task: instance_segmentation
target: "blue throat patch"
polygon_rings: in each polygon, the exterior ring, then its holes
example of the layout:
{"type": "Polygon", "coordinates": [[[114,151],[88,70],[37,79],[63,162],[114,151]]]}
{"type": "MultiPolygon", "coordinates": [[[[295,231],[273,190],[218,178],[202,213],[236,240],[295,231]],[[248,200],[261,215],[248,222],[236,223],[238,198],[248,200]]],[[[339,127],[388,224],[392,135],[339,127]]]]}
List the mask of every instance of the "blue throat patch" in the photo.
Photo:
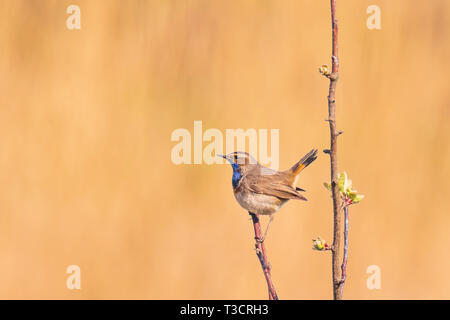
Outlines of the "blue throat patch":
{"type": "Polygon", "coordinates": [[[239,165],[235,163],[232,163],[233,173],[232,182],[233,188],[237,188],[237,187],[239,183],[242,178],[242,175],[240,171],[239,165]]]}

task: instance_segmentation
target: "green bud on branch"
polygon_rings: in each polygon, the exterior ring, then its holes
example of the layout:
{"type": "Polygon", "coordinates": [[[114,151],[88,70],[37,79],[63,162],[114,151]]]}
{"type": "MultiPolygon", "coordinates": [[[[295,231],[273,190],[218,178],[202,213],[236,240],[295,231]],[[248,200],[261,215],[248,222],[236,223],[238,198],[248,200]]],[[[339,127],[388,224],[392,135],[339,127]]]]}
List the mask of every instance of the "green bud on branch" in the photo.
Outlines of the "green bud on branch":
{"type": "MultiPolygon", "coordinates": [[[[337,183],[341,197],[342,197],[345,206],[358,203],[364,198],[364,195],[357,193],[357,190],[353,189],[352,180],[348,179],[346,172],[344,172],[338,175],[338,183],[337,183]]],[[[331,184],[324,182],[324,186],[329,190],[331,190],[331,184]]]]}

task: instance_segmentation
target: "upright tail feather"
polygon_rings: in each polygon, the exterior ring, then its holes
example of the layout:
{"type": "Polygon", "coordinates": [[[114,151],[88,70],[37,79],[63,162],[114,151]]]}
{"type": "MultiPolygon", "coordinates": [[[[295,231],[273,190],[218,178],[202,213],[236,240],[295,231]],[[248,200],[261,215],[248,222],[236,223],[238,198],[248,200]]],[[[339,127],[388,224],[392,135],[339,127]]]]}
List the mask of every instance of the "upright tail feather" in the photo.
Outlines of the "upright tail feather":
{"type": "Polygon", "coordinates": [[[295,164],[288,170],[295,176],[299,174],[299,173],[317,158],[317,149],[313,149],[295,164]]]}

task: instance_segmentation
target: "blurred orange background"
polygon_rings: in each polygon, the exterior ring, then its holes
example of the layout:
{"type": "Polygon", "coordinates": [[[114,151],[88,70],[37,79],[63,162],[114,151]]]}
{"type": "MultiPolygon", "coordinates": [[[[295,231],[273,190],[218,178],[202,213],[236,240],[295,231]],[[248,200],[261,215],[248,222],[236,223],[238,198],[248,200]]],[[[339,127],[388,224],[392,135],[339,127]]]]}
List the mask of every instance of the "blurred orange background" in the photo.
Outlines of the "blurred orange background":
{"type": "MultiPolygon", "coordinates": [[[[0,143],[0,298],[51,299],[267,299],[267,287],[254,251],[253,229],[247,213],[235,201],[231,187],[231,167],[223,165],[173,165],[171,133],[179,127],[193,132],[193,120],[201,120],[204,128],[280,129],[280,170],[290,166],[312,148],[324,149],[329,146],[329,130],[326,122],[328,83],[318,72],[318,66],[330,63],[331,37],[329,1],[209,1],[205,0],[177,1],[18,1],[4,0],[0,2],[0,143]],[[67,7],[72,3],[81,7],[81,30],[66,29],[67,7]],[[68,290],[66,284],[68,265],[81,266],[81,290],[68,290]]],[[[450,147],[449,140],[450,95],[447,72],[450,68],[450,1],[348,0],[338,1],[341,71],[337,89],[337,124],[344,133],[339,139],[339,169],[347,171],[356,188],[367,197],[360,204],[351,208],[349,262],[344,299],[450,299],[449,214],[450,147]],[[366,8],[374,3],[381,8],[381,30],[368,30],[366,8]],[[379,265],[381,272],[381,290],[369,290],[366,285],[369,265],[379,265]]],[[[331,254],[311,250],[311,239],[318,235],[332,241],[332,214],[330,194],[321,184],[329,179],[329,157],[321,152],[318,159],[302,173],[299,185],[307,190],[308,202],[288,202],[276,216],[266,241],[275,286],[281,299],[331,299],[331,254]]]]}

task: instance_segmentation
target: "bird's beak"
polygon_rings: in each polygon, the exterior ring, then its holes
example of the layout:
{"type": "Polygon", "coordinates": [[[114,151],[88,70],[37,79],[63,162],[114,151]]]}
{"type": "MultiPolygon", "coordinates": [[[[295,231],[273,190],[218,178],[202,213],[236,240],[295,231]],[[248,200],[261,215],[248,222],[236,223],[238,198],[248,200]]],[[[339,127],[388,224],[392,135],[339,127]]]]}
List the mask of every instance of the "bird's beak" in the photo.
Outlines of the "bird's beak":
{"type": "Polygon", "coordinates": [[[220,157],[231,163],[229,159],[228,159],[226,155],[218,154],[216,154],[216,156],[220,157]]]}

